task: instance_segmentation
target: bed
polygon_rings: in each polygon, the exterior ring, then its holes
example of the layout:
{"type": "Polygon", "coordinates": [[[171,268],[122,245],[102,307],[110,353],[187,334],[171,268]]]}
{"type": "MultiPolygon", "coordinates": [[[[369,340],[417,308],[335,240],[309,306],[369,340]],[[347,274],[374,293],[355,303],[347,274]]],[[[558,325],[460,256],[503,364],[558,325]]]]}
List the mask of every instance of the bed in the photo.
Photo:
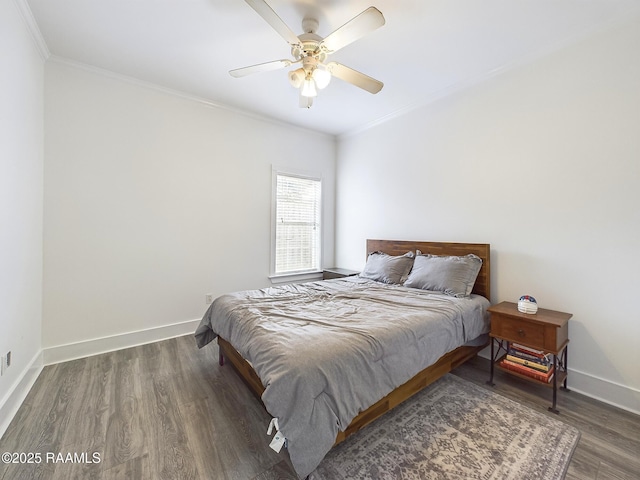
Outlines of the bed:
{"type": "Polygon", "coordinates": [[[490,293],[490,246],[486,244],[367,240],[368,261],[362,276],[289,285],[223,295],[213,302],[195,333],[200,348],[217,338],[222,366],[228,360],[260,399],[271,416],[278,419],[281,434],[286,438],[291,461],[299,476],[304,478],[315,469],[330,448],[475,355],[488,344],[488,308],[490,293]],[[473,257],[481,264],[465,295],[454,295],[422,288],[410,288],[417,266],[401,279],[403,283],[384,283],[365,277],[375,259],[406,263],[404,257],[415,258],[406,252],[419,252],[420,260],[429,261],[473,257]]]}

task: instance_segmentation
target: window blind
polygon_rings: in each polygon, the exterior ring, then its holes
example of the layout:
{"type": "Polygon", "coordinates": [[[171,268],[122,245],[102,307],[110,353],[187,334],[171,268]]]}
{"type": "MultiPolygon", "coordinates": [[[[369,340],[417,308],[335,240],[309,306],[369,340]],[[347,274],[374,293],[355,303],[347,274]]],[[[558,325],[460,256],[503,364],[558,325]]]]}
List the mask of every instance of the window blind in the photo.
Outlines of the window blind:
{"type": "Polygon", "coordinates": [[[320,230],[321,206],[321,180],[278,174],[276,180],[275,273],[279,274],[315,270],[319,270],[320,264],[321,238],[320,230]]]}

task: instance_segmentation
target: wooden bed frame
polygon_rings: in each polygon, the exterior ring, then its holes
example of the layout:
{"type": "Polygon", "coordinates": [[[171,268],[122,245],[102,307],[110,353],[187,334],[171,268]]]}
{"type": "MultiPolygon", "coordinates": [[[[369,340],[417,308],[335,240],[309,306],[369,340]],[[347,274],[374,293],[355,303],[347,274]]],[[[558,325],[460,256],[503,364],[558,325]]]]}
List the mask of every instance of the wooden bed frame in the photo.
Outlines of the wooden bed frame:
{"type": "MultiPolygon", "coordinates": [[[[426,368],[373,405],[356,416],[345,430],[338,433],[335,444],[339,443],[379,417],[474,356],[489,344],[488,338],[487,342],[479,346],[462,346],[444,355],[432,365],[426,368]]],[[[379,240],[367,240],[367,254],[378,250],[391,255],[401,255],[409,251],[419,250],[423,253],[438,255],[465,255],[472,253],[484,260],[473,289],[474,293],[490,298],[490,244],[426,242],[379,240]]],[[[222,367],[225,358],[229,360],[250,388],[260,399],[264,389],[260,379],[252,367],[235,349],[228,341],[218,337],[219,353],[219,362],[222,367]]]]}

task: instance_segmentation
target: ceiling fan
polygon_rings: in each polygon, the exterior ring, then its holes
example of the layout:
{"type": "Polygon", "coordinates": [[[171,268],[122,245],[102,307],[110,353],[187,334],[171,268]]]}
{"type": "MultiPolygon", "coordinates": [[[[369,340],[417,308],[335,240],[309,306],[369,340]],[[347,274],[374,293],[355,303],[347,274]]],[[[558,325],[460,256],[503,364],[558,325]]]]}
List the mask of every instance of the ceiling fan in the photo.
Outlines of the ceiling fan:
{"type": "Polygon", "coordinates": [[[318,23],[316,18],[305,17],[302,21],[303,34],[297,36],[264,0],[244,0],[290,44],[293,60],[283,59],[232,70],[228,73],[237,78],[251,74],[285,68],[295,64],[302,65],[297,69],[289,72],[289,80],[292,86],[300,90],[300,107],[310,108],[318,90],[327,86],[332,76],[336,77],[374,94],[378,93],[383,88],[383,83],[353,69],[336,62],[325,63],[328,56],[382,26],[386,21],[380,11],[374,7],[368,8],[324,38],[316,34],[318,23]]]}

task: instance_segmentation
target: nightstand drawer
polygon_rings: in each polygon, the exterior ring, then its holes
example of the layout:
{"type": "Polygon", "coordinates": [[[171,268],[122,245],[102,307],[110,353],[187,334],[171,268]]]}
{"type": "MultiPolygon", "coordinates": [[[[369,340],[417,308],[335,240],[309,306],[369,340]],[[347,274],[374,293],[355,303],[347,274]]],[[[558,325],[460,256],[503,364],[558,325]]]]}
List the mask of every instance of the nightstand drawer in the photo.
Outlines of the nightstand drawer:
{"type": "MultiPolygon", "coordinates": [[[[535,323],[527,322],[510,318],[498,316],[495,320],[497,323],[495,331],[499,333],[500,337],[510,339],[516,342],[524,343],[533,347],[543,348],[544,344],[544,326],[535,323]]],[[[493,331],[493,324],[490,329],[493,331]]],[[[490,320],[494,321],[493,316],[490,320]]]]}
{"type": "Polygon", "coordinates": [[[507,317],[499,315],[492,314],[491,319],[492,324],[491,326],[492,334],[499,337],[513,341],[529,345],[535,348],[543,348],[545,344],[545,329],[543,325],[522,320],[507,317]]]}

